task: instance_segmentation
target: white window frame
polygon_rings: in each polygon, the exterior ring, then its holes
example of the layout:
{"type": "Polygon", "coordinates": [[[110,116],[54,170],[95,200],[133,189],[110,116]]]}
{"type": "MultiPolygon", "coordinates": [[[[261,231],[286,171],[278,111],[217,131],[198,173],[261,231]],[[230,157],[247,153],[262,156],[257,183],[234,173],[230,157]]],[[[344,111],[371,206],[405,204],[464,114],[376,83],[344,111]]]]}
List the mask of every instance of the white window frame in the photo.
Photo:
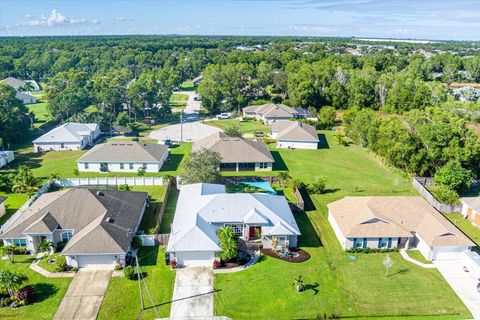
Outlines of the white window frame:
{"type": "Polygon", "coordinates": [[[232,228],[235,235],[239,237],[243,237],[245,226],[244,224],[240,223],[224,223],[224,227],[228,227],[232,228]]]}
{"type": "Polygon", "coordinates": [[[60,235],[62,242],[68,242],[73,236],[73,232],[71,231],[65,231],[60,233],[62,234],[60,235]],[[64,235],[68,235],[69,233],[70,235],[67,240],[64,239],[64,235]]]}

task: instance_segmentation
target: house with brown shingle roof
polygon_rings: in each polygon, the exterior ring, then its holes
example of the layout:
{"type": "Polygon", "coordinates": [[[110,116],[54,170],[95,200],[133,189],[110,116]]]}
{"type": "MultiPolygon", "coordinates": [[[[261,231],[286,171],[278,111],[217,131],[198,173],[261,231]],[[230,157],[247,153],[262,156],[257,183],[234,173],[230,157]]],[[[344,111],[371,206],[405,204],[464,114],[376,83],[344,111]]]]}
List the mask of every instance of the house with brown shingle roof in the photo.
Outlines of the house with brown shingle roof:
{"type": "Polygon", "coordinates": [[[311,125],[297,121],[276,121],[271,124],[271,138],[277,140],[276,148],[301,149],[317,149],[319,141],[318,135],[315,127],[311,125]]]}
{"type": "Polygon", "coordinates": [[[284,120],[288,120],[294,118],[301,118],[303,113],[300,113],[295,109],[289,106],[283,104],[279,104],[267,103],[269,104],[258,105],[254,105],[243,108],[243,116],[258,119],[256,120],[261,120],[268,124],[275,121],[284,120]]]}
{"type": "Polygon", "coordinates": [[[78,268],[85,267],[108,268],[113,269],[114,265],[124,262],[126,254],[131,248],[132,239],[138,228],[147,204],[147,192],[134,192],[75,188],[43,194],[25,211],[19,217],[13,216],[14,221],[8,221],[5,229],[0,230],[0,237],[6,245],[24,246],[33,254],[37,251],[41,242],[45,240],[52,241],[56,246],[60,243],[65,243],[61,254],[65,256],[68,265],[78,268]]]}
{"type": "Polygon", "coordinates": [[[427,260],[435,260],[458,259],[463,252],[470,250],[474,243],[422,198],[417,196],[385,196],[383,197],[346,197],[327,205],[329,214],[328,219],[342,247],[347,250],[353,248],[395,248],[404,249],[417,248],[427,260]]]}
{"type": "Polygon", "coordinates": [[[231,137],[226,135],[222,132],[219,132],[198,141],[193,144],[192,151],[197,151],[203,149],[205,149],[216,152],[220,155],[221,159],[220,170],[223,171],[271,171],[273,167],[274,159],[265,143],[259,140],[250,140],[239,137],[231,137]]]}

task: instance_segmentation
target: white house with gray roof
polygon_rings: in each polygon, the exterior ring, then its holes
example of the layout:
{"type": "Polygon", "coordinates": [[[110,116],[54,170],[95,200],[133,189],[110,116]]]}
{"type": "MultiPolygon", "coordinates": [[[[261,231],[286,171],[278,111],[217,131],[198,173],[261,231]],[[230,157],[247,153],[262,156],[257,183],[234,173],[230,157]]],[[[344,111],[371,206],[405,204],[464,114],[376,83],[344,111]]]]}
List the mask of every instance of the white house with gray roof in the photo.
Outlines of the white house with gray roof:
{"type": "Polygon", "coordinates": [[[268,124],[275,121],[284,120],[288,120],[294,118],[299,118],[303,117],[303,113],[300,113],[295,109],[289,106],[283,104],[279,104],[267,103],[269,104],[258,105],[254,105],[243,108],[243,117],[252,117],[258,120],[261,120],[268,124]]]}
{"type": "Polygon", "coordinates": [[[23,104],[33,104],[37,102],[37,98],[36,97],[24,92],[16,92],[16,93],[15,97],[23,102],[23,104]]]}
{"type": "Polygon", "coordinates": [[[271,138],[277,140],[276,148],[301,149],[317,149],[319,141],[318,135],[315,127],[311,125],[296,121],[276,121],[271,124],[271,138]]]}
{"type": "Polygon", "coordinates": [[[180,192],[167,248],[171,260],[176,260],[178,265],[186,266],[193,265],[212,266],[217,254],[221,250],[216,232],[218,228],[225,226],[231,227],[236,235],[245,241],[256,240],[261,240],[264,247],[271,248],[273,238],[278,248],[297,247],[297,237],[301,234],[287,201],[284,196],[273,195],[261,193],[226,193],[225,185],[200,183],[182,186],[180,192]]]}
{"type": "Polygon", "coordinates": [[[33,141],[35,152],[56,151],[62,151],[81,150],[88,146],[93,145],[95,140],[99,137],[100,133],[99,125],[91,123],[87,124],[74,122],[67,122],[51,130],[33,141]]]}
{"type": "Polygon", "coordinates": [[[63,242],[65,246],[61,252],[66,258],[67,264],[77,268],[88,267],[113,269],[115,264],[124,264],[126,254],[131,248],[132,239],[137,230],[147,205],[148,194],[143,192],[134,192],[107,190],[98,190],[79,188],[75,188],[42,194],[20,217],[13,216],[14,221],[8,221],[7,228],[0,230],[0,237],[6,245],[24,246],[33,254],[37,251],[41,242],[45,240],[51,241],[56,245],[63,242]]]}
{"type": "Polygon", "coordinates": [[[26,89],[27,83],[31,84],[29,89],[33,91],[38,91],[41,89],[37,82],[34,80],[24,80],[18,79],[14,77],[7,77],[7,78],[0,80],[0,84],[1,83],[8,85],[12,87],[17,91],[26,89]]]}
{"type": "Polygon", "coordinates": [[[145,143],[132,141],[126,142],[122,142],[118,141],[99,144],[95,146],[77,160],[78,170],[82,172],[138,172],[139,168],[144,168],[146,172],[159,172],[164,163],[167,159],[169,154],[167,146],[160,144],[145,143]]]}

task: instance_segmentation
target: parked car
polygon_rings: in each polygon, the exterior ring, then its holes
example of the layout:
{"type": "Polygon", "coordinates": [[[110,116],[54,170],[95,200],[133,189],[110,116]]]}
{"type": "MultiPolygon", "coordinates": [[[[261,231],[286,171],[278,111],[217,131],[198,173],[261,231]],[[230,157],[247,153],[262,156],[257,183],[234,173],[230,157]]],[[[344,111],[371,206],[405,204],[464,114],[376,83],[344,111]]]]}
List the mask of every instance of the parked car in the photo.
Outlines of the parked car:
{"type": "Polygon", "coordinates": [[[216,116],[216,117],[218,120],[231,119],[231,113],[222,113],[216,116]]]}
{"type": "Polygon", "coordinates": [[[255,136],[258,137],[264,137],[265,135],[266,134],[262,131],[255,131],[255,136]]]}
{"type": "Polygon", "coordinates": [[[194,101],[201,101],[201,100],[200,96],[195,96],[194,99],[194,101]]]}
{"type": "Polygon", "coordinates": [[[168,140],[164,140],[163,143],[165,145],[169,147],[172,147],[174,144],[172,140],[170,139],[166,139],[168,140]]]}

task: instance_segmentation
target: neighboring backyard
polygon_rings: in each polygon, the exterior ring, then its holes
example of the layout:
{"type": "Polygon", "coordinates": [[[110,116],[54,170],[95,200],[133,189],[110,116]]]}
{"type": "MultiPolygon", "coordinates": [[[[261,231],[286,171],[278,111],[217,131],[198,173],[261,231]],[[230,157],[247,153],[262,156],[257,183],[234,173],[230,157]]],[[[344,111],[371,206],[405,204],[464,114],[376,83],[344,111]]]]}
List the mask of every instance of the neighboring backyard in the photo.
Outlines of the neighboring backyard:
{"type": "Polygon", "coordinates": [[[38,127],[45,123],[49,120],[49,114],[47,110],[47,102],[43,102],[42,100],[37,100],[37,103],[34,104],[30,104],[26,105],[29,111],[31,111],[35,116],[35,118],[34,127],[38,127]]]}
{"type": "MultiPolygon", "coordinates": [[[[139,319],[153,319],[158,318],[155,314],[154,310],[144,287],[142,288],[143,292],[143,298],[145,302],[145,311],[141,310],[139,291],[137,279],[131,280],[121,277],[113,277],[110,281],[97,320],[108,319],[124,320],[139,319]]],[[[160,317],[169,317],[175,274],[164,262],[165,250],[157,246],[153,247],[141,247],[138,252],[139,262],[141,266],[141,270],[144,274],[147,285],[151,293],[160,317]]]]}
{"type": "Polygon", "coordinates": [[[188,99],[188,95],[179,93],[173,93],[170,98],[169,103],[170,107],[173,109],[183,109],[186,107],[188,99]]]}
{"type": "Polygon", "coordinates": [[[241,121],[233,119],[226,120],[218,120],[206,121],[203,123],[217,127],[223,130],[229,127],[235,126],[239,125],[241,134],[253,134],[257,131],[261,131],[265,134],[269,133],[269,127],[260,121],[251,120],[247,120],[241,121]]]}
{"type": "Polygon", "coordinates": [[[339,244],[328,222],[326,204],[348,195],[417,195],[411,186],[409,180],[398,171],[382,165],[367,151],[357,146],[343,147],[333,143],[332,132],[324,132],[329,147],[319,150],[273,150],[279,152],[275,156],[281,169],[288,169],[291,176],[307,183],[313,182],[317,176],[326,178],[329,191],[325,194],[312,196],[310,207],[306,213],[296,214],[296,218],[302,233],[299,245],[311,254],[311,259],[305,263],[293,264],[267,257],[262,258],[258,264],[247,270],[237,273],[216,275],[215,286],[215,314],[240,319],[249,319],[255,309],[255,317],[261,319],[276,314],[284,318],[313,318],[336,314],[349,317],[366,318],[395,316],[399,317],[414,316],[418,319],[428,316],[462,319],[470,317],[469,312],[437,270],[421,268],[404,260],[398,253],[390,254],[394,262],[388,277],[385,277],[384,254],[356,254],[356,260],[350,260],[339,244]],[[293,277],[304,276],[305,283],[314,288],[299,294],[292,287],[293,277]]]}

